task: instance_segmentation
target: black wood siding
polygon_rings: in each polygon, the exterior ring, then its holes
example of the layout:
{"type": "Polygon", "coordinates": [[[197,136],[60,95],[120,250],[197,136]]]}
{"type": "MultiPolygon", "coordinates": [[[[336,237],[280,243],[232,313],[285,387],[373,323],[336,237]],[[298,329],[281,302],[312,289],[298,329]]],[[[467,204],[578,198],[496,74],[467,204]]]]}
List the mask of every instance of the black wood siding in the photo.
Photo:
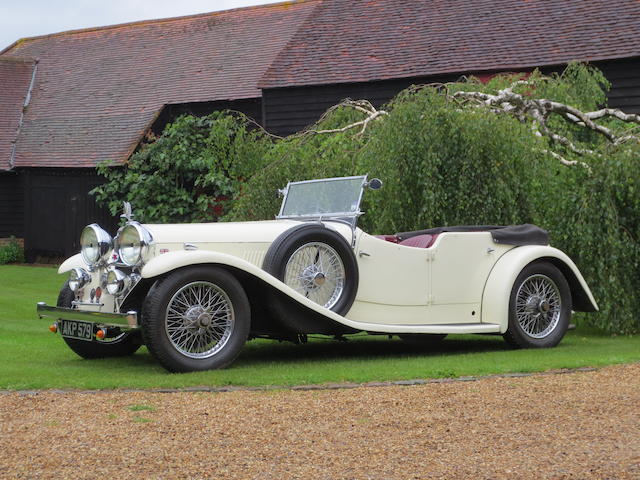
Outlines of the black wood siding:
{"type": "MultiPolygon", "coordinates": [[[[456,81],[462,74],[443,77],[427,77],[359,83],[268,89],[263,91],[263,105],[266,129],[277,135],[287,135],[299,131],[312,124],[330,107],[346,98],[370,100],[374,106],[378,107],[393,98],[397,93],[413,84],[421,84],[456,81]]],[[[629,113],[640,113],[640,58],[594,62],[602,71],[612,84],[609,94],[609,106],[619,108],[629,113]]],[[[543,68],[544,73],[563,70],[563,66],[543,68]]]]}
{"type": "Polygon", "coordinates": [[[611,89],[608,95],[608,105],[613,108],[618,108],[628,113],[633,113],[640,114],[640,58],[633,58],[631,59],[626,59],[603,62],[595,62],[594,65],[601,69],[604,74],[611,83],[611,89]]]}
{"type": "Polygon", "coordinates": [[[98,223],[113,236],[119,219],[114,217],[105,209],[98,206],[93,196],[89,195],[89,191],[103,182],[93,169],[43,169],[23,169],[25,201],[25,252],[28,261],[34,261],[41,257],[66,257],[79,252],[79,238],[82,228],[90,223],[98,223]]]}
{"type": "Polygon", "coordinates": [[[368,100],[377,108],[390,100],[402,90],[416,84],[455,81],[460,75],[444,77],[430,77],[358,83],[286,88],[263,90],[263,103],[265,127],[269,132],[283,136],[297,132],[314,123],[329,108],[346,98],[368,100]]]}
{"type": "Polygon", "coordinates": [[[242,113],[254,120],[260,125],[262,122],[262,103],[260,98],[253,98],[228,101],[197,102],[178,104],[170,104],[165,106],[158,118],[152,127],[152,131],[157,134],[161,133],[169,122],[173,121],[180,116],[187,114],[197,116],[205,116],[215,111],[226,110],[234,110],[242,113]]]}
{"type": "Polygon", "coordinates": [[[24,201],[22,176],[14,172],[0,172],[0,238],[14,236],[17,238],[22,238],[24,234],[24,201]]]}

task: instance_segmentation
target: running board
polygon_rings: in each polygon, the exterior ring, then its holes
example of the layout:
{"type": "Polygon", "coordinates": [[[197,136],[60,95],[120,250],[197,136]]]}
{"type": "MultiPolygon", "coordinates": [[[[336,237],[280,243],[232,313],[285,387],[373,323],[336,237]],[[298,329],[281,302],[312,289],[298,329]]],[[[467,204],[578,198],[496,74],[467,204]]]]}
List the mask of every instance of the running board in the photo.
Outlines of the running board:
{"type": "Polygon", "coordinates": [[[436,334],[465,334],[488,333],[500,333],[500,325],[496,324],[481,323],[473,324],[446,324],[424,325],[384,325],[350,321],[348,325],[357,325],[356,328],[371,332],[390,333],[413,333],[436,334]]]}

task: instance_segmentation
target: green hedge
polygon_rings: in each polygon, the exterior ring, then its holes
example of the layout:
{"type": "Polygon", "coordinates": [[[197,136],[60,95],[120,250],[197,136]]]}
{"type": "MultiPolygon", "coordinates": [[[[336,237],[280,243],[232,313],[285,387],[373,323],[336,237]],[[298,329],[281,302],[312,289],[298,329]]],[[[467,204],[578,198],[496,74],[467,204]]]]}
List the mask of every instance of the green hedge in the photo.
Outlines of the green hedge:
{"type": "MultiPolygon", "coordinates": [[[[275,141],[236,115],[218,114],[202,119],[184,117],[168,128],[162,137],[135,155],[126,171],[101,170],[111,181],[98,190],[100,200],[108,200],[114,213],[128,196],[147,221],[195,221],[212,218],[209,205],[221,194],[233,199],[231,209],[225,211],[222,220],[252,220],[273,218],[281,202],[275,192],[289,181],[366,173],[384,180],[384,189],[366,193],[361,226],[371,233],[386,233],[453,224],[501,224],[534,223],[550,231],[552,244],[573,258],[589,283],[602,311],[577,317],[576,321],[616,333],[639,332],[640,322],[635,312],[640,310],[639,279],[640,197],[639,144],[630,142],[614,147],[592,133],[558,119],[550,119],[550,125],[571,140],[595,151],[593,155],[578,158],[532,133],[531,125],[505,114],[498,115],[484,108],[465,106],[446,98],[442,87],[430,86],[405,90],[384,107],[388,114],[370,123],[364,134],[358,128],[336,133],[298,135],[275,141]],[[588,166],[566,167],[547,152],[553,148],[567,159],[584,161],[588,166]]],[[[589,111],[605,103],[608,84],[600,71],[584,65],[572,64],[560,75],[545,78],[535,71],[525,95],[556,100],[589,111]]],[[[447,86],[449,93],[461,89],[494,92],[510,84],[519,76],[498,76],[486,85],[472,79],[447,86]]],[[[341,106],[325,116],[315,129],[339,128],[362,118],[360,112],[341,106]]],[[[612,120],[606,125],[620,131],[629,127],[612,120]]]]}
{"type": "MultiPolygon", "coordinates": [[[[640,323],[635,313],[640,309],[639,251],[640,177],[637,166],[640,150],[636,143],[614,148],[606,145],[601,138],[558,119],[550,119],[550,124],[560,133],[597,151],[595,156],[578,158],[591,166],[566,167],[545,151],[555,146],[531,133],[531,126],[507,115],[497,115],[481,108],[465,108],[444,98],[442,87],[410,88],[384,106],[390,115],[372,123],[364,135],[357,135],[357,129],[343,133],[299,136],[278,142],[268,153],[269,167],[253,176],[242,188],[242,194],[227,219],[240,220],[274,218],[280,202],[274,192],[291,180],[366,173],[382,178],[386,184],[381,191],[367,193],[360,225],[371,233],[387,233],[454,224],[501,224],[534,223],[550,231],[552,244],[569,254],[579,266],[599,303],[601,313],[576,316],[576,321],[616,333],[630,333],[640,331],[640,323]]],[[[531,78],[536,86],[528,94],[560,101],[590,112],[605,102],[607,83],[599,70],[574,63],[563,74],[546,79],[535,73],[531,78]]],[[[448,87],[450,92],[460,89],[494,92],[512,82],[516,77],[498,77],[485,86],[472,79],[448,87]]],[[[343,107],[314,128],[332,128],[346,124],[354,118],[353,111],[343,107]]],[[[559,150],[569,160],[577,159],[570,152],[559,150]]],[[[610,128],[627,128],[611,121],[610,128]]]]}
{"type": "Polygon", "coordinates": [[[24,262],[24,252],[21,246],[15,238],[11,237],[11,238],[8,244],[0,246],[0,265],[11,263],[20,263],[24,262]]]}

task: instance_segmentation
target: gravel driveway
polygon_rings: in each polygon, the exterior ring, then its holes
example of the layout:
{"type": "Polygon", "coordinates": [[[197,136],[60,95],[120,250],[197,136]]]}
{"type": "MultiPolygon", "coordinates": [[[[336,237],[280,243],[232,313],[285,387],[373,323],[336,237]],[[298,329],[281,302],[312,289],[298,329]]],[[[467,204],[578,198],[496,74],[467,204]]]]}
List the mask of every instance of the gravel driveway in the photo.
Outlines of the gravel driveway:
{"type": "Polygon", "coordinates": [[[191,479],[214,478],[254,479],[421,479],[425,478],[468,479],[574,478],[579,479],[640,479],[640,364],[607,367],[596,371],[514,378],[487,378],[476,381],[337,390],[206,393],[9,393],[0,395],[0,478],[59,479],[191,479]]]}

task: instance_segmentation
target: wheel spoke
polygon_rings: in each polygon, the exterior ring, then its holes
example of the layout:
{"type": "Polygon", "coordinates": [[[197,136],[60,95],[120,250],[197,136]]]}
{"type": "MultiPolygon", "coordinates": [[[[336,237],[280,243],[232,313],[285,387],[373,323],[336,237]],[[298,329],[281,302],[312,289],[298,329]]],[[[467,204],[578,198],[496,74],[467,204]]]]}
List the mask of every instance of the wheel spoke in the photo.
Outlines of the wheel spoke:
{"type": "Polygon", "coordinates": [[[344,267],[339,255],[333,248],[326,244],[319,242],[312,242],[301,246],[290,257],[285,268],[284,282],[299,293],[319,304],[329,308],[336,304],[341,297],[344,287],[344,267]]]}
{"type": "Polygon", "coordinates": [[[532,338],[545,338],[554,331],[559,322],[561,311],[561,301],[560,292],[554,281],[545,275],[535,274],[524,280],[517,291],[515,298],[515,312],[517,321],[524,332],[532,338]]]}
{"type": "Polygon", "coordinates": [[[193,358],[207,358],[216,354],[225,346],[234,328],[234,312],[232,303],[225,291],[215,284],[203,281],[188,284],[180,288],[173,296],[167,305],[165,317],[165,330],[170,342],[183,355],[193,358]]]}

